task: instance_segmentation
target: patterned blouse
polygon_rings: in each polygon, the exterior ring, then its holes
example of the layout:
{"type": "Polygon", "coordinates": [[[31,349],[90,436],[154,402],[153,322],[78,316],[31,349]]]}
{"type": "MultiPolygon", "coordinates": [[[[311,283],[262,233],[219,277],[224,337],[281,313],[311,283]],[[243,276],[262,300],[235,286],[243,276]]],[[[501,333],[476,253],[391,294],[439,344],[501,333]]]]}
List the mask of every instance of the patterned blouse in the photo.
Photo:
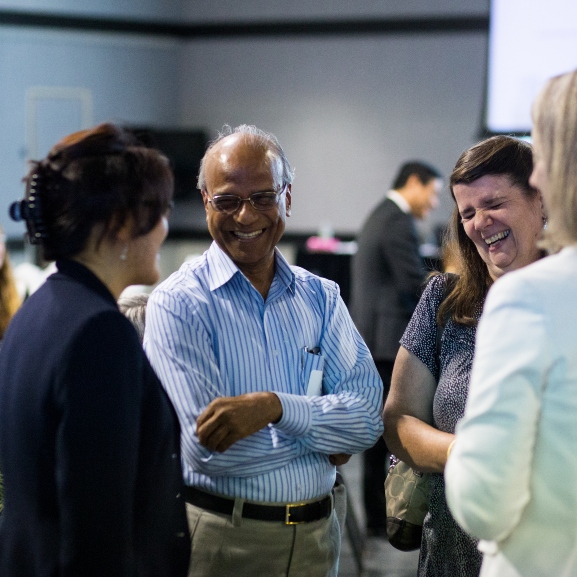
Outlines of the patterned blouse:
{"type": "MultiPolygon", "coordinates": [[[[463,417],[468,390],[474,351],[476,327],[470,327],[454,323],[452,319],[448,320],[442,335],[440,360],[437,356],[436,336],[437,332],[436,314],[443,295],[445,277],[441,275],[432,278],[425,289],[420,301],[402,338],[400,344],[423,362],[438,382],[433,403],[434,426],[443,432],[454,433],[457,422],[463,417]]],[[[477,548],[477,541],[461,530],[449,512],[445,499],[445,486],[442,472],[431,475],[431,493],[428,513],[424,522],[418,573],[418,577],[475,577],[479,575],[482,557],[477,548]]],[[[481,313],[482,305],[480,305],[477,316],[481,313]]]]}

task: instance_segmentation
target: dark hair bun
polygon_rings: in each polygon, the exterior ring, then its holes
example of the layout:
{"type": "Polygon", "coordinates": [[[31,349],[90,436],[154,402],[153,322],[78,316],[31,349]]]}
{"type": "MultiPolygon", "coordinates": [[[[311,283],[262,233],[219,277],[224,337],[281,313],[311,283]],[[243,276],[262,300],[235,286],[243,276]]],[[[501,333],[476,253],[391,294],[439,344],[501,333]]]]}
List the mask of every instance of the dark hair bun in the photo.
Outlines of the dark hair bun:
{"type": "Polygon", "coordinates": [[[56,144],[45,159],[33,163],[26,179],[26,198],[11,204],[10,217],[17,221],[25,221],[30,242],[41,245],[44,258],[50,260],[73,257],[84,249],[95,227],[100,230],[98,242],[115,234],[127,221],[132,223],[134,237],[146,234],[153,229],[170,206],[173,192],[173,176],[167,159],[157,150],[145,147],[129,132],[112,124],[102,124],[93,128],[69,135],[56,144]]]}

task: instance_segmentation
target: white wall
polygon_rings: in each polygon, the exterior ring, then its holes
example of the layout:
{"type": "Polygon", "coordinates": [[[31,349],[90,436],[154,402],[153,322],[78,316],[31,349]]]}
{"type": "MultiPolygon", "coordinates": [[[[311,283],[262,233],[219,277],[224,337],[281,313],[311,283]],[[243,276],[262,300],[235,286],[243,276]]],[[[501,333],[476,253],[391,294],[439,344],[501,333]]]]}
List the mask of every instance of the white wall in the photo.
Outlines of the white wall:
{"type": "Polygon", "coordinates": [[[178,99],[175,88],[178,84],[179,61],[182,49],[181,42],[144,38],[132,35],[56,32],[29,29],[0,27],[0,221],[10,236],[22,236],[22,224],[10,221],[6,215],[9,204],[23,195],[22,178],[27,171],[26,161],[29,156],[42,157],[57,140],[68,133],[85,127],[78,114],[78,102],[73,99],[59,98],[58,89],[66,88],[88,94],[92,104],[88,126],[105,121],[144,125],[175,126],[178,122],[178,99]],[[36,147],[30,135],[30,113],[35,109],[38,114],[37,123],[40,145],[36,147]],[[44,99],[34,101],[31,96],[38,87],[48,87],[52,89],[44,99]]]}
{"type": "MultiPolygon", "coordinates": [[[[463,34],[395,35],[310,38],[216,39],[188,41],[181,71],[182,124],[204,125],[214,132],[224,124],[251,123],[276,134],[297,170],[293,196],[293,213],[287,229],[298,232],[315,230],[327,218],[337,232],[356,232],[371,209],[387,190],[400,163],[408,159],[421,158],[432,163],[448,174],[462,150],[476,141],[480,124],[483,95],[487,38],[484,33],[463,34]]],[[[425,234],[435,223],[447,220],[452,202],[446,194],[440,209],[433,214],[424,228],[425,234]]]]}
{"type": "MultiPolygon", "coordinates": [[[[356,232],[373,205],[382,197],[400,163],[409,158],[424,158],[448,174],[461,150],[473,143],[478,135],[483,97],[487,38],[485,33],[311,37],[282,37],[187,40],[160,40],[130,35],[82,33],[4,27],[0,25],[0,219],[11,235],[21,235],[22,225],[7,223],[6,206],[22,194],[21,180],[30,143],[26,133],[26,104],[32,86],[70,87],[87,91],[92,99],[92,123],[110,120],[129,123],[204,128],[213,133],[225,123],[252,123],[276,133],[297,170],[294,192],[294,208],[288,230],[310,233],[327,218],[338,232],[356,232]]],[[[270,21],[440,15],[487,16],[489,0],[281,0],[0,0],[0,8],[109,17],[201,22],[270,21]]],[[[41,109],[55,121],[43,124],[42,142],[48,141],[60,118],[66,119],[61,133],[68,133],[79,120],[78,103],[70,102],[70,110],[53,100],[41,109]]],[[[425,233],[448,216],[451,204],[447,198],[422,229],[425,233]]]]}
{"type": "MultiPolygon", "coordinates": [[[[3,26],[0,21],[0,222],[10,236],[22,238],[23,228],[22,223],[13,223],[7,216],[7,208],[12,201],[23,196],[21,180],[27,169],[26,159],[38,150],[41,156],[59,138],[86,125],[79,113],[79,101],[69,95],[83,94],[89,102],[88,125],[110,120],[130,124],[169,126],[177,125],[179,117],[176,91],[182,42],[177,40],[158,39],[133,35],[59,31],[46,29],[3,26]],[[41,86],[45,98],[32,98],[41,86]],[[31,127],[31,112],[36,112],[36,127],[31,127]]],[[[0,9],[44,13],[131,19],[182,19],[183,0],[0,0],[0,9]]]]}
{"type": "MultiPolygon", "coordinates": [[[[447,33],[318,37],[235,38],[188,41],[181,74],[182,124],[189,125],[203,124],[214,133],[224,124],[252,123],[276,133],[297,170],[293,198],[293,213],[287,229],[298,233],[315,230],[326,220],[340,233],[355,233],[389,186],[401,162],[420,157],[436,165],[448,175],[461,151],[478,140],[483,101],[487,40],[486,33],[447,33]]],[[[242,0],[184,0],[184,16],[190,21],[201,23],[301,20],[444,16],[488,16],[489,0],[358,0],[242,0]]],[[[436,225],[446,221],[453,205],[446,190],[440,206],[420,228],[425,238],[436,225]]]]}
{"type": "Polygon", "coordinates": [[[0,9],[48,13],[68,14],[78,16],[104,16],[120,18],[163,19],[178,19],[182,17],[184,0],[0,0],[0,9]]]}

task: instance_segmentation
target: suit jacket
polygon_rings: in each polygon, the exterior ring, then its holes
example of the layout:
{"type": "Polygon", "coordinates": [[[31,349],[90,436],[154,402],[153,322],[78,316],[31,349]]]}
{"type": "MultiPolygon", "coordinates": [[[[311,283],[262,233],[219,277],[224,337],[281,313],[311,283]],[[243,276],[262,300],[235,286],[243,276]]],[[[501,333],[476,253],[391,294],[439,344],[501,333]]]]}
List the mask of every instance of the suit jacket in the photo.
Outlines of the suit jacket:
{"type": "Polygon", "coordinates": [[[396,203],[387,198],[378,205],[369,217],[358,238],[358,249],[352,260],[351,281],[352,290],[351,315],[358,329],[369,348],[375,360],[394,360],[398,351],[400,339],[418,302],[424,278],[424,266],[418,250],[419,245],[412,215],[403,212],[396,203]]]}
{"type": "Polygon", "coordinates": [[[63,261],[43,286],[26,301],[9,326],[0,353],[0,468],[4,476],[5,494],[4,510],[0,522],[0,576],[5,577],[185,577],[189,559],[189,542],[184,501],[180,495],[182,480],[180,462],[178,421],[171,404],[145,356],[132,324],[119,312],[111,292],[88,269],[73,261],[63,261]]]}
{"type": "Polygon", "coordinates": [[[489,292],[477,332],[475,356],[465,414],[456,431],[456,441],[445,470],[447,500],[455,519],[472,535],[483,540],[478,546],[484,553],[481,575],[485,577],[574,577],[577,573],[577,305],[575,297],[577,282],[577,247],[573,246],[499,279],[489,292]]]}

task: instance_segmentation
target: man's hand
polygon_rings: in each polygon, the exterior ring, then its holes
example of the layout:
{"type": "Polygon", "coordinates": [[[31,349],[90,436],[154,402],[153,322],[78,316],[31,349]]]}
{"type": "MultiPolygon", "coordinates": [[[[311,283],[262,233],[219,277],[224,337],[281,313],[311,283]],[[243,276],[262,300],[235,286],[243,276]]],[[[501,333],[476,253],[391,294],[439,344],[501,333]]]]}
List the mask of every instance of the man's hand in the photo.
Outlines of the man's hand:
{"type": "Polygon", "coordinates": [[[348,454],[342,453],[340,454],[335,454],[329,455],[329,460],[332,465],[337,466],[343,465],[349,461],[352,455],[348,454]]]}
{"type": "Polygon", "coordinates": [[[274,393],[266,392],[244,394],[233,397],[221,397],[212,401],[196,421],[198,438],[201,445],[212,451],[224,452],[236,442],[255,433],[270,423],[278,422],[282,416],[282,406],[279,399],[274,393]]]}

